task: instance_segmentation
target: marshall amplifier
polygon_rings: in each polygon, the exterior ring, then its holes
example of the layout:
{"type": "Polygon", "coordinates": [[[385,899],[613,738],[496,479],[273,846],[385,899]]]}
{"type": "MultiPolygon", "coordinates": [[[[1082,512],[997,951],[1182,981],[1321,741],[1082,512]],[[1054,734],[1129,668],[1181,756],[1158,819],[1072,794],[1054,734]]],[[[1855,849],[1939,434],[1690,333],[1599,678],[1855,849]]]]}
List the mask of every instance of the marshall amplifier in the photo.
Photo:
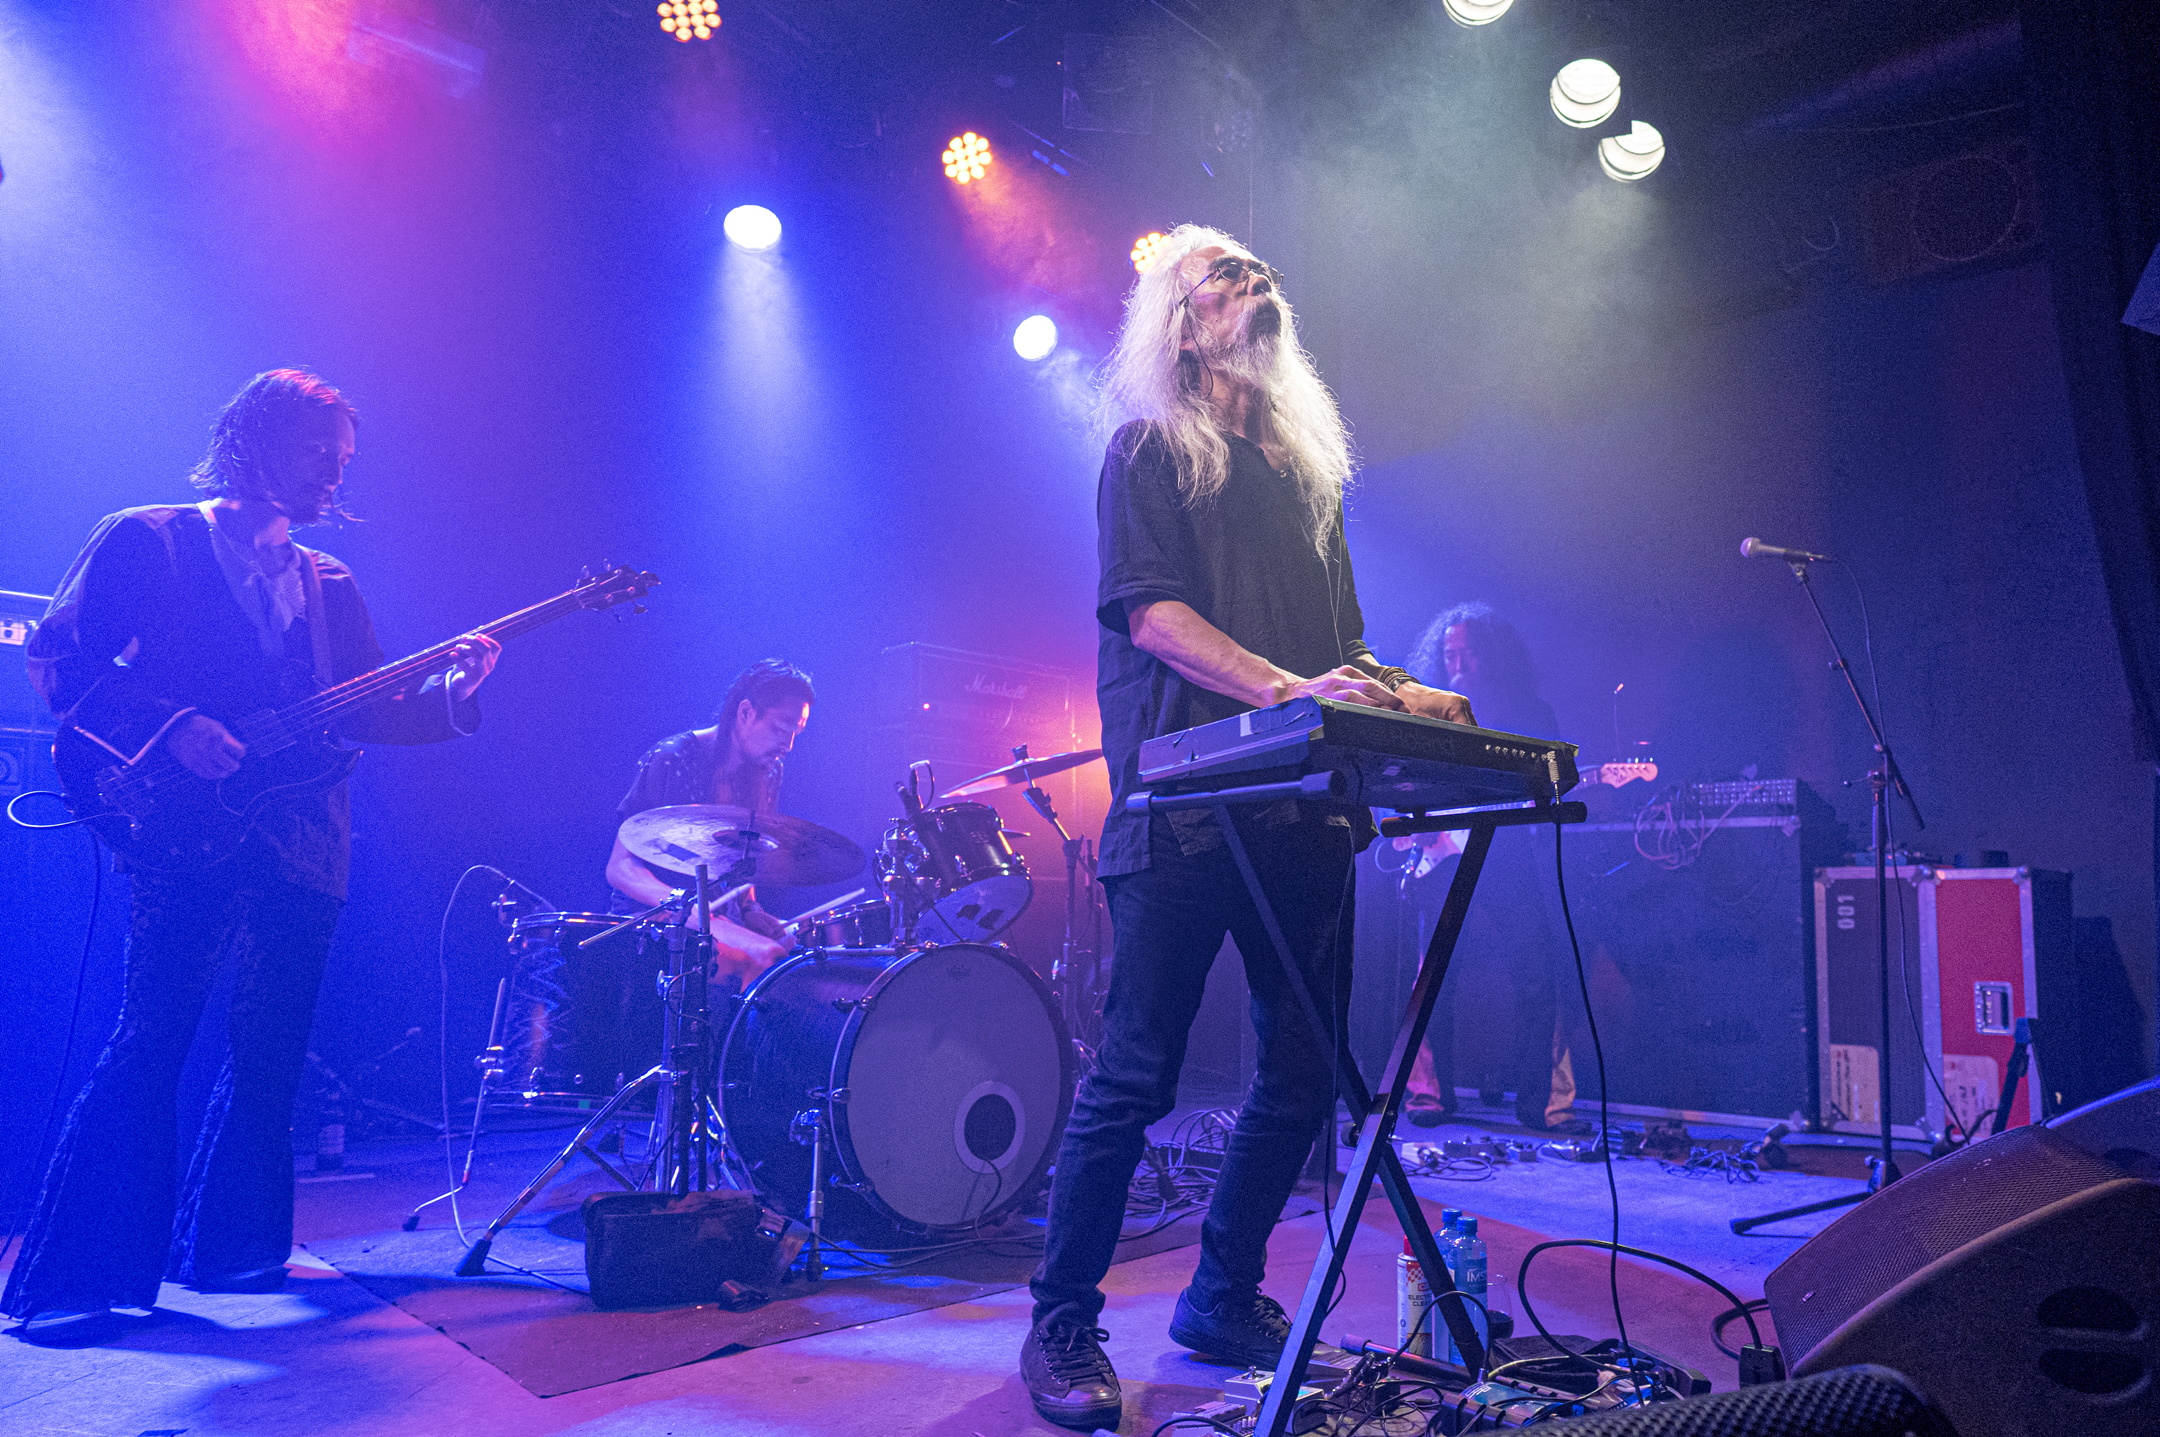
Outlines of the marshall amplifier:
{"type": "Polygon", "coordinates": [[[886,648],[881,655],[878,691],[881,720],[884,724],[968,734],[1008,744],[1030,742],[1046,753],[1073,738],[1079,685],[1069,671],[918,642],[886,648]]]}

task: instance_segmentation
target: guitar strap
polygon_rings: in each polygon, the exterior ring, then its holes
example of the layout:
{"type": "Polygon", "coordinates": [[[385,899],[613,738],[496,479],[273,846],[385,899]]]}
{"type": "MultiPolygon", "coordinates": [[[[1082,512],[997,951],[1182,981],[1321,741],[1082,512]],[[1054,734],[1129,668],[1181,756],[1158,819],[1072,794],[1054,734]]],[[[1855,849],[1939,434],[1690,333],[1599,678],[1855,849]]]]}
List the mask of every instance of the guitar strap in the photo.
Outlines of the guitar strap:
{"type": "Polygon", "coordinates": [[[319,688],[326,689],[337,683],[331,658],[327,621],[320,578],[315,556],[311,550],[296,544],[295,548],[302,562],[301,573],[307,622],[309,626],[314,670],[319,688]]]}

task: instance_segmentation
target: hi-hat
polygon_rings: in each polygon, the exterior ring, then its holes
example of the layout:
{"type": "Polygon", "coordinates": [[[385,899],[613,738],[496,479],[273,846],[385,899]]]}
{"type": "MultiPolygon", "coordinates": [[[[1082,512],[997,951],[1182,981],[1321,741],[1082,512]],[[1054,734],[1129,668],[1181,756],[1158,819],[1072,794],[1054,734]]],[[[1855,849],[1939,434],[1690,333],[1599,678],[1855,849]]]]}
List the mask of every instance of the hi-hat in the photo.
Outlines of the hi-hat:
{"type": "Polygon", "coordinates": [[[839,834],[803,819],[727,805],[676,805],[649,809],[624,820],[617,834],[624,848],[634,856],[671,872],[691,875],[702,862],[718,882],[747,854],[754,862],[753,880],[780,886],[805,887],[845,881],[861,870],[865,856],[859,845],[839,834]]]}
{"type": "Polygon", "coordinates": [[[1093,761],[1103,756],[1100,747],[1026,759],[987,772],[941,794],[941,799],[966,797],[1006,787],[1031,784],[1037,780],[1093,761]]]}

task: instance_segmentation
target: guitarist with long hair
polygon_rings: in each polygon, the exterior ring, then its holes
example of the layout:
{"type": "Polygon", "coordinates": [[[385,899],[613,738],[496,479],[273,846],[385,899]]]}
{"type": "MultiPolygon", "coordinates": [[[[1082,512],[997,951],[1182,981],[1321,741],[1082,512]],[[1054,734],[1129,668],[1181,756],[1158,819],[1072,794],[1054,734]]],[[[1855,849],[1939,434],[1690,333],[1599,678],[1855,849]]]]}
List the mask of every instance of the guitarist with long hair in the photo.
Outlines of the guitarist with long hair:
{"type": "MultiPolygon", "coordinates": [[[[342,780],[266,805],[234,854],[204,868],[162,870],[133,862],[129,940],[119,1023],[69,1114],[0,1310],[25,1320],[24,1339],[74,1344],[98,1339],[114,1308],[153,1307],[162,1278],[217,1292],[267,1292],[282,1286],[292,1235],[291,1119],[322,972],[347,885],[350,841],[349,795],[342,780]],[[184,1178],[173,1125],[179,1075],[223,958],[235,964],[227,1058],[184,1178]]],[[[102,519],[63,581],[27,652],[29,674],[71,740],[87,741],[125,766],[162,755],[201,780],[226,780],[248,760],[248,745],[217,718],[275,708],[380,666],[384,658],[350,571],[332,557],[294,544],[289,530],[330,516],[356,441],[354,409],[319,376],[285,368],[255,376],[217,417],[208,453],[189,477],[208,496],[202,504],[130,508],[102,519]]],[[[336,731],[353,742],[427,744],[471,733],[479,720],[473,695],[501,652],[494,639],[478,633],[459,641],[454,664],[345,718],[336,731]]]]}

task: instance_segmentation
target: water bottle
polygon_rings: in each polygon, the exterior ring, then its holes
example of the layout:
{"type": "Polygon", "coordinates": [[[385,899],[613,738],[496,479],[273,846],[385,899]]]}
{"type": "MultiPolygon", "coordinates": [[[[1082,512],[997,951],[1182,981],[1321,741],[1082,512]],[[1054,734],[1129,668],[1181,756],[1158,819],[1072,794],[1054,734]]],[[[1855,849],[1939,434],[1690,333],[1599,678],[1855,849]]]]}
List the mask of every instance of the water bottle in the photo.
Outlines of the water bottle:
{"type": "MultiPolygon", "coordinates": [[[[1434,1349],[1434,1332],[1443,1324],[1440,1314],[1431,1311],[1432,1291],[1430,1281],[1415,1257],[1410,1240],[1406,1235],[1398,1261],[1397,1286],[1398,1312],[1396,1348],[1417,1356],[1430,1357],[1434,1349]]],[[[1462,1214],[1460,1208],[1442,1208],[1442,1225],[1433,1235],[1442,1260],[1452,1268],[1450,1252],[1462,1214]]]]}
{"type": "MultiPolygon", "coordinates": [[[[1487,1254],[1485,1245],[1477,1233],[1477,1217],[1465,1214],[1458,1226],[1458,1235],[1449,1254],[1450,1272],[1457,1290],[1477,1301],[1462,1303],[1476,1328],[1482,1342],[1489,1339],[1489,1330],[1482,1304],[1487,1296],[1487,1254]]],[[[1465,1360],[1450,1335],[1447,1345],[1447,1359],[1461,1365],[1465,1360]]]]}

